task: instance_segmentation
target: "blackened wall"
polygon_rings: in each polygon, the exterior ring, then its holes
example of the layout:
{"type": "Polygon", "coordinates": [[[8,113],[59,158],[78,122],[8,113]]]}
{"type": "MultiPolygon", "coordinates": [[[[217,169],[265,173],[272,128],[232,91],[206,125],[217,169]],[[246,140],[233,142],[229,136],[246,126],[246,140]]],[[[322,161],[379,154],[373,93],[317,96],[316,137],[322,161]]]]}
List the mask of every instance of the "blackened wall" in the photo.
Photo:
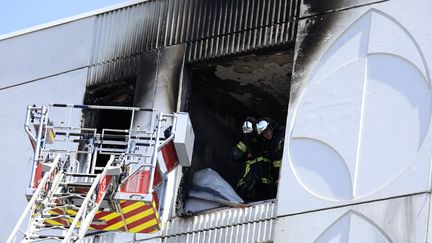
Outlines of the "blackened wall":
{"type": "Polygon", "coordinates": [[[241,53],[264,48],[284,45],[294,41],[298,0],[240,0],[236,1],[226,0],[153,0],[104,13],[97,16],[93,44],[94,48],[90,64],[90,72],[88,77],[87,86],[134,77],[139,66],[144,65],[141,54],[148,51],[178,44],[186,44],[186,62],[196,62],[218,57],[241,53]]]}

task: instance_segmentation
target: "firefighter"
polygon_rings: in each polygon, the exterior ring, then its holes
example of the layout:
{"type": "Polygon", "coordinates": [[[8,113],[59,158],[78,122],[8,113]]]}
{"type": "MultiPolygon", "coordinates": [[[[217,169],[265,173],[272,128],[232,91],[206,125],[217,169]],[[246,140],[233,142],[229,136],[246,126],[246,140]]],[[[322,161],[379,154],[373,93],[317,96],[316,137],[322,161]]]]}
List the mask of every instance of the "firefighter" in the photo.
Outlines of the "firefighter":
{"type": "Polygon", "coordinates": [[[268,199],[274,197],[272,182],[270,172],[271,171],[269,158],[263,156],[262,152],[260,151],[258,137],[256,131],[256,120],[252,118],[247,118],[243,125],[243,129],[242,140],[233,148],[233,156],[235,160],[244,162],[245,168],[243,175],[237,185],[237,193],[246,201],[255,201],[268,199]]]}
{"type": "Polygon", "coordinates": [[[233,156],[234,160],[239,161],[246,159],[248,159],[252,156],[251,154],[253,147],[256,143],[257,138],[256,135],[256,119],[252,117],[247,117],[244,122],[242,128],[242,138],[233,149],[233,156]]]}
{"type": "MultiPolygon", "coordinates": [[[[260,144],[259,148],[262,152],[262,156],[268,158],[271,164],[270,168],[270,172],[271,178],[274,183],[274,192],[275,194],[277,186],[279,179],[279,172],[281,164],[281,160],[283,152],[285,130],[284,127],[280,127],[277,123],[268,118],[265,118],[258,120],[256,125],[257,129],[257,133],[260,138],[260,144]]],[[[274,193],[274,198],[276,196],[274,193]]]]}

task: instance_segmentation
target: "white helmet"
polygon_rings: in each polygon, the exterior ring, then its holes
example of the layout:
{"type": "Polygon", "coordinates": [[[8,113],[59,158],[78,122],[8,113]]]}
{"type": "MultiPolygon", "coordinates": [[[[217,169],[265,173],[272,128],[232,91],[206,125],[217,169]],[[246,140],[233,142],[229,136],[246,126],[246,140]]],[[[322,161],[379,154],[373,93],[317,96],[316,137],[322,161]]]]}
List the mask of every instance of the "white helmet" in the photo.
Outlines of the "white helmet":
{"type": "Polygon", "coordinates": [[[261,120],[257,123],[256,127],[257,125],[257,133],[260,134],[269,127],[269,122],[265,120],[261,120]]]}
{"type": "Polygon", "coordinates": [[[253,132],[253,123],[250,121],[245,121],[243,124],[243,125],[242,129],[244,134],[248,134],[253,132]]]}

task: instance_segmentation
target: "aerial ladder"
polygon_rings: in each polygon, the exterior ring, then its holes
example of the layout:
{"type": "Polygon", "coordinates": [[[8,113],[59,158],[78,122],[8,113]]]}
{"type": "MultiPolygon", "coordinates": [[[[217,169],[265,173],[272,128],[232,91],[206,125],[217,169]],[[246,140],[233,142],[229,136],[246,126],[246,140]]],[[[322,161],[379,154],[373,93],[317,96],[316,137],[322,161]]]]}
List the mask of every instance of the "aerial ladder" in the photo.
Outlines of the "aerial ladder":
{"type": "Polygon", "coordinates": [[[167,174],[179,165],[190,166],[194,137],[193,130],[187,113],[166,114],[153,109],[128,107],[61,104],[53,104],[46,106],[28,106],[24,128],[34,150],[33,168],[28,192],[26,193],[28,204],[6,242],[39,242],[43,241],[74,242],[81,242],[88,232],[118,231],[136,233],[153,233],[160,229],[160,216],[163,210],[166,188],[167,174]],[[130,123],[128,129],[98,128],[84,125],[89,122],[82,121],[82,117],[95,115],[104,110],[121,111],[130,112],[130,123]],[[139,113],[146,113],[149,124],[134,124],[134,117],[139,113]]]}

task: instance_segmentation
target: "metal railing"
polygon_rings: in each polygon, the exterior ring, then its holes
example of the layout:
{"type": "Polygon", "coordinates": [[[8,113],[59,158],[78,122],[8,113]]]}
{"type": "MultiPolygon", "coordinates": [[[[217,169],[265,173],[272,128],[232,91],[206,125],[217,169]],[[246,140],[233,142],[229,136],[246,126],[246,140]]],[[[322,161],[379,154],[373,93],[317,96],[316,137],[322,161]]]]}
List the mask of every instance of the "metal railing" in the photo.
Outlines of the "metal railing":
{"type": "Polygon", "coordinates": [[[84,105],[62,104],[51,104],[47,106],[29,106],[27,110],[25,129],[34,148],[34,156],[30,187],[36,188],[35,180],[39,179],[36,174],[37,168],[44,159],[51,154],[62,153],[71,157],[70,161],[78,161],[75,169],[68,172],[73,173],[97,174],[103,170],[104,166],[99,166],[102,155],[112,155],[124,157],[128,173],[122,181],[126,181],[135,172],[143,168],[150,170],[151,177],[147,192],[153,192],[153,179],[157,162],[157,154],[163,146],[173,139],[176,125],[176,117],[172,114],[159,113],[154,109],[131,107],[84,105]],[[84,110],[101,111],[99,110],[130,111],[130,122],[128,128],[120,129],[90,127],[83,127],[79,124],[83,116],[84,110]],[[135,124],[134,119],[138,112],[150,113],[147,115],[152,118],[149,130],[142,129],[142,124],[135,124]],[[172,134],[167,138],[161,136],[161,129],[172,126],[172,134]]]}
{"type": "MultiPolygon", "coordinates": [[[[36,242],[46,240],[55,240],[63,242],[78,241],[82,240],[91,224],[94,223],[94,217],[104,201],[110,201],[116,192],[122,192],[121,187],[123,183],[127,186],[135,184],[127,184],[130,177],[141,170],[145,169],[149,180],[139,185],[145,190],[139,190],[138,194],[146,194],[140,198],[145,198],[153,193],[154,179],[158,164],[157,158],[162,146],[173,140],[177,120],[176,116],[159,113],[155,110],[131,107],[93,106],[61,104],[54,104],[47,106],[28,106],[24,127],[34,149],[34,155],[32,175],[30,186],[33,190],[31,199],[10,236],[7,242],[14,242],[19,231],[24,235],[23,242],[36,242]],[[84,128],[82,120],[85,113],[83,110],[115,110],[131,112],[129,126],[124,129],[100,128],[90,125],[84,128]],[[144,112],[150,113],[151,120],[146,120],[150,125],[149,130],[142,130],[134,121],[135,113],[144,112]],[[161,138],[161,130],[168,126],[172,127],[172,133],[166,138],[161,138]],[[27,230],[20,230],[26,217],[30,217],[27,230]],[[52,220],[62,220],[66,223],[59,225],[50,225],[52,220]],[[108,154],[110,159],[103,166],[97,167],[97,163],[101,164],[108,154]],[[76,210],[72,215],[67,210],[76,210]]],[[[162,175],[162,184],[166,181],[165,175],[162,175]]]]}

